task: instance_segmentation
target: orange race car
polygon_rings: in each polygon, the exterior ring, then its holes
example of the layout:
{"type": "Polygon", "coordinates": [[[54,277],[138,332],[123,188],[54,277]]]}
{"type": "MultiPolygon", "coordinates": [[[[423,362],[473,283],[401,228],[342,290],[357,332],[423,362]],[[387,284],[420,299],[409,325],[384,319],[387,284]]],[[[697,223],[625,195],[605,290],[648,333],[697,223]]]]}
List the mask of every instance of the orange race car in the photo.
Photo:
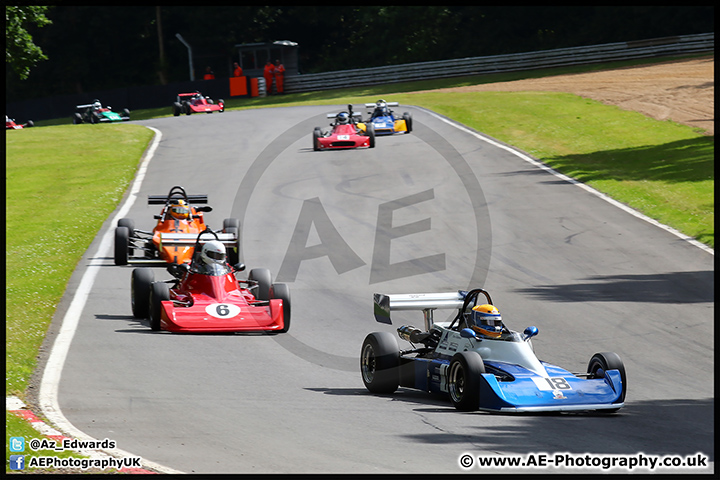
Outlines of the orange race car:
{"type": "MultiPolygon", "coordinates": [[[[173,186],[167,195],[148,195],[148,205],[163,204],[161,214],[155,216],[157,223],[151,232],[135,228],[133,219],[126,218],[119,219],[115,230],[114,253],[114,261],[116,265],[126,265],[130,263],[155,263],[159,261],[178,264],[190,263],[198,234],[206,229],[203,213],[212,211],[212,206],[194,206],[207,203],[207,195],[188,195],[182,186],[173,186]],[[141,255],[135,257],[136,251],[141,255]]],[[[223,229],[217,238],[227,247],[229,263],[234,264],[239,262],[240,242],[239,221],[234,218],[226,218],[223,222],[223,229]]]]}

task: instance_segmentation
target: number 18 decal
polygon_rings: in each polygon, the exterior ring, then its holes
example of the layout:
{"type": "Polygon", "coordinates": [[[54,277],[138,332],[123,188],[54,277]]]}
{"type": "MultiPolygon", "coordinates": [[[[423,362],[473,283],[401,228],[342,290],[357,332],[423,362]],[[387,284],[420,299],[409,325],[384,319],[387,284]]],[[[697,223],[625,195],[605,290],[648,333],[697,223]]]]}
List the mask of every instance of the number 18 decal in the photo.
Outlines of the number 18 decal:
{"type": "Polygon", "coordinates": [[[236,305],[228,304],[217,303],[208,305],[205,309],[206,313],[216,318],[231,318],[237,316],[240,312],[240,308],[236,305]]]}
{"type": "Polygon", "coordinates": [[[564,377],[542,377],[544,378],[532,377],[533,381],[535,382],[538,389],[543,390],[571,390],[572,388],[564,377]]]}

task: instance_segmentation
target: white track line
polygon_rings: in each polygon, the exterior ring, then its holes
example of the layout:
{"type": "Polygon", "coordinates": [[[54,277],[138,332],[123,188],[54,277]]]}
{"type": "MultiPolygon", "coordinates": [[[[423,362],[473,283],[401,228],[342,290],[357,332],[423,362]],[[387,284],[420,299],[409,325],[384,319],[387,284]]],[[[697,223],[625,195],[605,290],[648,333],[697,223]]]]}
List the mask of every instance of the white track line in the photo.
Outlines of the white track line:
{"type": "Polygon", "coordinates": [[[485,142],[507,151],[515,155],[529,163],[550,173],[557,177],[577,186],[634,216],[669,232],[695,246],[713,255],[714,255],[714,249],[692,238],[673,228],[663,224],[633,209],[622,203],[617,201],[587,185],[563,174],[509,146],[498,142],[490,138],[486,137],[455,122],[433,112],[420,107],[416,107],[434,117],[485,142]]]}
{"type": "MultiPolygon", "coordinates": [[[[49,355],[41,381],[39,393],[39,405],[43,413],[51,423],[66,434],[81,440],[93,441],[94,439],[78,429],[67,420],[60,409],[58,401],[58,388],[64,364],[81,315],[104,257],[111,251],[114,229],[110,227],[102,238],[95,255],[90,257],[90,262],[82,277],[68,309],[63,319],[62,324],[49,355]]],[[[148,165],[154,154],[162,137],[162,133],[155,128],[147,127],[155,133],[153,140],[144,157],[133,183],[128,197],[111,221],[111,225],[115,225],[118,219],[126,216],[136,199],[147,170],[148,165]]],[[[184,473],[143,459],[142,463],[155,470],[165,473],[184,473]]],[[[116,457],[129,457],[138,456],[119,449],[109,449],[102,451],[116,457]]]]}

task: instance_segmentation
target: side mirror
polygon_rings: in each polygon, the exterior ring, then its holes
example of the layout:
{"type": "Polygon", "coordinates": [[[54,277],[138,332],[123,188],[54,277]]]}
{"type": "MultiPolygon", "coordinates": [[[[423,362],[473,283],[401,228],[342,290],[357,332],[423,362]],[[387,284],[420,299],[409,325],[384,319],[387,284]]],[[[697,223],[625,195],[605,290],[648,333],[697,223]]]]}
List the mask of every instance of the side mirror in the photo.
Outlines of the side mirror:
{"type": "Polygon", "coordinates": [[[195,210],[199,212],[210,212],[212,211],[212,207],[210,206],[202,206],[200,207],[196,207],[196,209],[195,210]]]}
{"type": "Polygon", "coordinates": [[[235,272],[240,272],[244,271],[246,267],[245,264],[241,263],[238,263],[234,265],[232,267],[235,272]]]}
{"type": "Polygon", "coordinates": [[[460,335],[463,338],[471,338],[476,339],[476,335],[474,331],[470,328],[465,328],[461,330],[460,335]]]}
{"type": "Polygon", "coordinates": [[[167,267],[167,271],[174,277],[180,279],[184,276],[185,273],[189,271],[189,265],[185,264],[171,264],[167,267]]]}
{"type": "Polygon", "coordinates": [[[524,335],[523,340],[526,341],[535,336],[539,333],[538,328],[534,326],[529,326],[523,331],[524,335]]]}

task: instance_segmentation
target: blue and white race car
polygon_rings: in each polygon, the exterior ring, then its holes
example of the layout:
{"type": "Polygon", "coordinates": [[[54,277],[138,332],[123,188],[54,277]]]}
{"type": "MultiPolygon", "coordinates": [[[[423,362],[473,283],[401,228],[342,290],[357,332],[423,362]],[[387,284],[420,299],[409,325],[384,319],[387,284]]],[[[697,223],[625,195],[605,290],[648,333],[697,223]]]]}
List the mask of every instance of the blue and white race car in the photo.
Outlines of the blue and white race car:
{"type": "Polygon", "coordinates": [[[370,117],[364,124],[372,124],[376,135],[390,135],[401,132],[406,134],[412,132],[412,119],[411,114],[407,112],[403,113],[402,118],[397,118],[389,107],[397,107],[399,102],[389,102],[381,99],[374,103],[365,104],[366,108],[371,109],[370,117]]]}
{"type": "Polygon", "coordinates": [[[401,350],[395,336],[388,332],[375,332],[368,334],[362,345],[360,363],[362,379],[367,389],[374,393],[391,393],[402,387],[449,395],[456,409],[464,411],[484,410],[494,412],[548,412],[593,411],[615,412],[624,406],[627,384],[625,369],[618,355],[611,352],[597,353],[590,358],[586,373],[574,373],[536,358],[530,339],[539,332],[535,326],[527,327],[522,334],[506,328],[487,291],[481,289],[451,293],[374,295],[375,318],[378,322],[391,324],[390,315],[391,310],[422,310],[425,320],[425,332],[410,325],[397,328],[399,337],[409,342],[413,347],[401,350]],[[433,323],[433,310],[458,307],[458,314],[451,322],[433,323]]]}

